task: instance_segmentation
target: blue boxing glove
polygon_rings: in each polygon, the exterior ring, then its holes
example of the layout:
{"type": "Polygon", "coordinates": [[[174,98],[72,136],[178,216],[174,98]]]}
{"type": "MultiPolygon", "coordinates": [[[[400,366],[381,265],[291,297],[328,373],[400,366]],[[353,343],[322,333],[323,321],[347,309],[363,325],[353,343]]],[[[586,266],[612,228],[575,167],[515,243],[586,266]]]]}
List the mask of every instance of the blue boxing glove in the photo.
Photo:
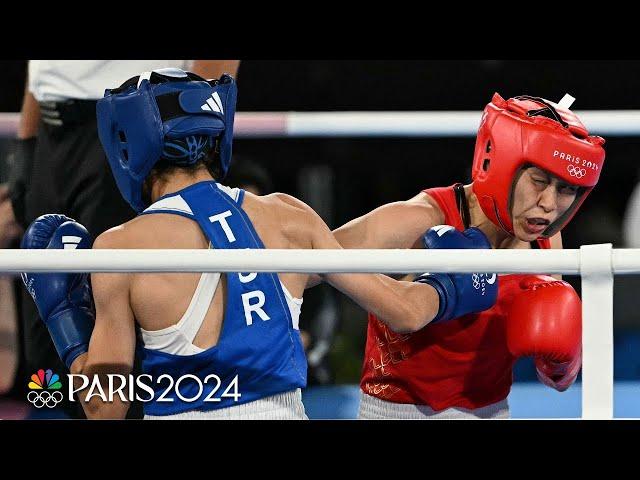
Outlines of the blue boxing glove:
{"type": "MultiPolygon", "coordinates": [[[[87,273],[77,273],[57,272],[55,273],[22,273],[21,277],[27,290],[33,298],[41,317],[48,329],[56,349],[62,361],[68,368],[79,355],[88,351],[89,340],[94,326],[95,310],[87,273]]],[[[84,226],[63,215],[49,214],[37,218],[28,228],[21,243],[22,249],[85,249],[91,247],[90,235],[84,226]]]]}
{"type": "MultiPolygon", "coordinates": [[[[491,308],[497,300],[498,288],[497,274],[475,273],[426,273],[417,277],[414,281],[430,284],[438,293],[440,302],[438,312],[436,316],[431,323],[451,320],[470,313],[477,313],[491,308]]],[[[437,225],[428,230],[423,237],[423,246],[430,249],[491,249],[491,243],[480,229],[474,227],[468,228],[463,233],[448,225],[437,225]]]]}

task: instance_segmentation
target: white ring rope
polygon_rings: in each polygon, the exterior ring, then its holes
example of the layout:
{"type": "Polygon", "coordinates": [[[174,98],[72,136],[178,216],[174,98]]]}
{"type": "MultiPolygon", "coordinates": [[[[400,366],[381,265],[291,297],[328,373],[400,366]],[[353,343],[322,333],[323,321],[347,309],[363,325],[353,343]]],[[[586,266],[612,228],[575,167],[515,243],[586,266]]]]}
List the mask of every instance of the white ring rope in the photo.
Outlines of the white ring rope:
{"type": "MultiPolygon", "coordinates": [[[[319,273],[348,272],[405,273],[442,272],[474,272],[580,274],[580,250],[574,249],[556,250],[483,250],[479,256],[468,250],[358,249],[340,250],[270,249],[217,250],[213,249],[161,249],[47,250],[43,249],[25,250],[0,250],[0,272],[52,272],[59,271],[82,272],[311,272],[319,273]]],[[[620,274],[640,273],[640,249],[613,249],[610,262],[613,273],[620,274]]]]}
{"type": "MultiPolygon", "coordinates": [[[[445,137],[458,136],[463,137],[476,135],[481,115],[481,111],[403,111],[399,112],[387,111],[344,111],[340,112],[237,112],[234,122],[234,136],[238,138],[324,137],[382,137],[386,136],[407,137],[445,137]]],[[[627,136],[640,135],[640,110],[588,110],[575,112],[592,133],[604,136],[627,136]]],[[[16,135],[20,113],[0,113],[0,137],[12,137],[16,135]]]]}

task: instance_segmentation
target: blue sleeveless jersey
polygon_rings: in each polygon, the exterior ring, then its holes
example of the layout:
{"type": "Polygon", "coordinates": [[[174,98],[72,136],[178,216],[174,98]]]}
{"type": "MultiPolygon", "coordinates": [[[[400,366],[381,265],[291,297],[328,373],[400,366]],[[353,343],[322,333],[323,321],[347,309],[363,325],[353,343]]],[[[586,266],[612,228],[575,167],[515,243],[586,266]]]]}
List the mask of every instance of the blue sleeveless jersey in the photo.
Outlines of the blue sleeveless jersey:
{"type": "MultiPolygon", "coordinates": [[[[227,286],[223,324],[218,343],[213,347],[194,355],[182,356],[149,349],[139,344],[143,373],[151,376],[154,399],[143,404],[145,415],[168,415],[191,410],[208,410],[224,408],[257,400],[264,397],[306,386],[307,364],[299,332],[295,328],[277,273],[226,273],[227,286]],[[158,383],[161,375],[169,375],[175,383],[182,377],[179,384],[168,390],[171,380],[166,376],[158,383]],[[234,399],[233,392],[241,395],[234,399]],[[237,385],[232,385],[237,375],[237,385]]],[[[245,193],[241,189],[237,202],[222,191],[214,180],[195,184],[175,193],[162,197],[159,201],[175,197],[167,209],[160,206],[142,214],[171,213],[184,216],[197,221],[215,249],[228,249],[265,248],[246,213],[241,208],[245,193]]],[[[148,399],[148,393],[142,393],[141,398],[148,399]]]]}

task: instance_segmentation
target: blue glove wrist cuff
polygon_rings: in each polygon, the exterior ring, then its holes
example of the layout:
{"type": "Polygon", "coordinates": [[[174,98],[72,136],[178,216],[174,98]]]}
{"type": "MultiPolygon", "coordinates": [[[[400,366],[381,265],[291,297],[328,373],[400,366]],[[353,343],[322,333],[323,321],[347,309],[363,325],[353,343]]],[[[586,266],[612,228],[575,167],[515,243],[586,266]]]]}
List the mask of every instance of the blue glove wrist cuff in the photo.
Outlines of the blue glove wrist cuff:
{"type": "Polygon", "coordinates": [[[447,274],[439,273],[427,273],[417,277],[414,281],[430,285],[437,291],[439,298],[439,303],[438,312],[434,318],[430,323],[433,323],[450,320],[455,307],[455,294],[456,290],[453,282],[447,274]]]}
{"type": "Polygon", "coordinates": [[[56,349],[61,359],[68,368],[79,355],[88,351],[89,342],[93,329],[95,321],[94,314],[90,309],[78,307],[72,307],[50,316],[46,322],[47,326],[56,349]]]}

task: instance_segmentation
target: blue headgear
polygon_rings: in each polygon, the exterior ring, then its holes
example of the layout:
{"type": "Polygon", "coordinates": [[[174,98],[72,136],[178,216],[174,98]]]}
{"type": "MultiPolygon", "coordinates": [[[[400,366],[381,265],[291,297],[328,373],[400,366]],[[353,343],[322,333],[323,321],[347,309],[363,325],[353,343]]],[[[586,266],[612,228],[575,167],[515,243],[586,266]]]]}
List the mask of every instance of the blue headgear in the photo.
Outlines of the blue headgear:
{"type": "Polygon", "coordinates": [[[192,73],[176,69],[162,69],[136,76],[124,83],[120,88],[105,90],[105,96],[97,102],[97,121],[99,137],[122,195],[138,213],[147,208],[142,199],[142,185],[154,165],[160,161],[181,166],[193,165],[214,147],[219,155],[222,177],[226,175],[231,162],[233,127],[237,93],[236,83],[232,77],[225,74],[218,80],[208,81],[192,73]]]}

